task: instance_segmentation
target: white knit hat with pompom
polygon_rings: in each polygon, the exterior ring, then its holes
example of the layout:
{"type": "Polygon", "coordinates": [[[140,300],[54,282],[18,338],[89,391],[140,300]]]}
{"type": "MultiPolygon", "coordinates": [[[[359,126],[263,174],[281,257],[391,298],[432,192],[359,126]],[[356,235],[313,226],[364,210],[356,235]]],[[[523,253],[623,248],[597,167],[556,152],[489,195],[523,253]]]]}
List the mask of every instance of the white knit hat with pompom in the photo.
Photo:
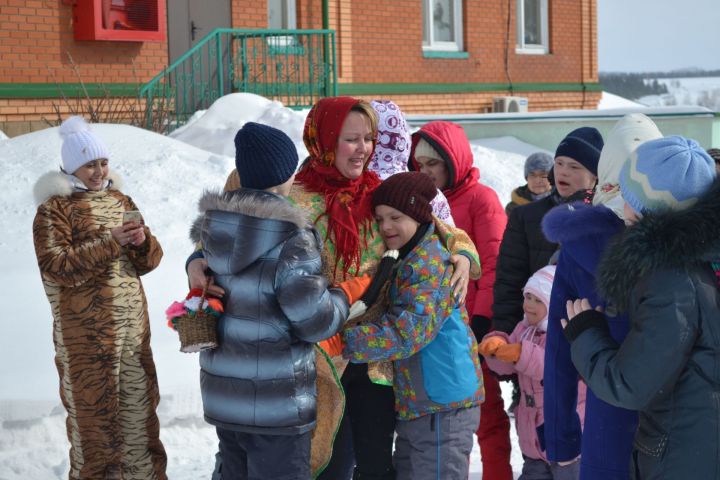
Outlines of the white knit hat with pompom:
{"type": "Polygon", "coordinates": [[[83,117],[77,116],[72,116],[65,120],[60,127],[59,133],[63,140],[61,151],[63,166],[64,171],[69,174],[73,173],[84,164],[97,159],[108,159],[110,154],[106,145],[95,135],[90,131],[90,127],[83,117]]]}

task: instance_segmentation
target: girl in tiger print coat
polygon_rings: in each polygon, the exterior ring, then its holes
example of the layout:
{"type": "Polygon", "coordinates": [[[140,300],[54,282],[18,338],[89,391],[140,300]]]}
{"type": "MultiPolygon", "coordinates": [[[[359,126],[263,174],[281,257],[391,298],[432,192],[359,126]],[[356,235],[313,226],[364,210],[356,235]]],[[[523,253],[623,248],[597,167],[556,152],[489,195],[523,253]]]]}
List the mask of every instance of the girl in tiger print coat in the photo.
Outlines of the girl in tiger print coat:
{"type": "Polygon", "coordinates": [[[162,248],[146,226],[132,223],[123,225],[123,212],[138,209],[131,199],[116,189],[117,183],[108,178],[107,150],[81,119],[65,122],[61,128],[66,137],[63,146],[63,172],[51,172],[41,177],[35,187],[35,198],[39,205],[33,224],[34,244],[44,287],[52,309],[55,361],[60,379],[60,394],[68,415],[66,423],[70,450],[70,479],[166,480],[166,454],[159,438],[159,423],[155,412],[159,399],[156,372],[152,356],[146,298],[139,277],[155,268],[162,258],[162,248]]]}

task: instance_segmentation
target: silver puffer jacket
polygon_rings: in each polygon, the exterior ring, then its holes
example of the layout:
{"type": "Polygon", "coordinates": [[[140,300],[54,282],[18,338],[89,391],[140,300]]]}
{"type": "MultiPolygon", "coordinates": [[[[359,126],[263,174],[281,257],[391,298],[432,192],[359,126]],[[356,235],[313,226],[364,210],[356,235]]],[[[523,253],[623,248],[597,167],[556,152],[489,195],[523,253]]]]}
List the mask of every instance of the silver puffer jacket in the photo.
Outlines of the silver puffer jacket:
{"type": "Polygon", "coordinates": [[[283,197],[268,192],[245,189],[226,193],[206,192],[199,202],[200,214],[191,231],[191,240],[202,242],[203,252],[216,281],[226,292],[223,300],[225,311],[218,324],[219,347],[200,354],[201,387],[205,418],[211,424],[231,430],[268,434],[299,434],[313,429],[316,417],[315,355],[313,343],[332,336],[340,330],[348,316],[348,301],[340,289],[328,289],[327,279],[320,274],[322,241],[301,210],[294,207],[283,197]]]}

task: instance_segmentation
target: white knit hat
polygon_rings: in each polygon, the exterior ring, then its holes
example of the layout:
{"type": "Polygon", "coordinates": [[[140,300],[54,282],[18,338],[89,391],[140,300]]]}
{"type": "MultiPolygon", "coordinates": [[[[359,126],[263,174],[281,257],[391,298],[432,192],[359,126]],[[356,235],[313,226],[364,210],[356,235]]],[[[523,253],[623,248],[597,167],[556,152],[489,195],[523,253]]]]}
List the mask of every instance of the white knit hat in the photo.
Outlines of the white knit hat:
{"type": "Polygon", "coordinates": [[[425,139],[421,137],[416,145],[414,153],[415,158],[421,157],[425,157],[444,161],[440,154],[437,150],[430,145],[425,139]]]}
{"type": "Polygon", "coordinates": [[[61,155],[63,164],[63,168],[66,173],[71,174],[83,165],[91,161],[103,158],[108,160],[110,153],[106,145],[95,135],[90,131],[90,127],[86,121],[81,116],[72,116],[65,120],[60,127],[59,133],[63,140],[61,151],[61,155]]]}
{"type": "Polygon", "coordinates": [[[593,199],[593,205],[604,205],[614,211],[620,218],[624,218],[623,209],[624,202],[619,194],[619,179],[622,168],[632,155],[635,150],[644,142],[662,137],[662,133],[651,119],[645,115],[640,113],[624,115],[614,126],[606,138],[605,144],[601,152],[598,164],[598,181],[593,199]]]}
{"type": "Polygon", "coordinates": [[[531,293],[540,299],[546,307],[546,315],[537,326],[539,330],[546,331],[547,327],[550,297],[555,274],[556,266],[552,265],[549,265],[542,268],[533,274],[527,282],[523,290],[523,293],[531,293]]]}

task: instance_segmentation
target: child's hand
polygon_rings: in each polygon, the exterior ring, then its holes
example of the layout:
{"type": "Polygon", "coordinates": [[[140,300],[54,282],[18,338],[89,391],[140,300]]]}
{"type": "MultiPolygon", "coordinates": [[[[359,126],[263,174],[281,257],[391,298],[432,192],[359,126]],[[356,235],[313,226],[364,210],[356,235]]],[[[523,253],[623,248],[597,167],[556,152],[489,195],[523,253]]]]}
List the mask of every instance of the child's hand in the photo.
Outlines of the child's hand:
{"type": "Polygon", "coordinates": [[[488,357],[496,354],[497,349],[502,345],[506,345],[507,341],[503,338],[498,336],[490,336],[481,341],[478,347],[479,353],[485,357],[488,357]]]}
{"type": "Polygon", "coordinates": [[[499,360],[507,362],[516,363],[520,359],[521,353],[521,344],[517,343],[501,345],[496,349],[495,356],[499,360]]]}
{"type": "Polygon", "coordinates": [[[187,268],[188,282],[191,288],[197,288],[202,290],[207,283],[207,294],[221,299],[224,295],[224,289],[215,283],[213,276],[206,274],[208,267],[207,259],[202,258],[196,258],[188,264],[187,268]]]}

